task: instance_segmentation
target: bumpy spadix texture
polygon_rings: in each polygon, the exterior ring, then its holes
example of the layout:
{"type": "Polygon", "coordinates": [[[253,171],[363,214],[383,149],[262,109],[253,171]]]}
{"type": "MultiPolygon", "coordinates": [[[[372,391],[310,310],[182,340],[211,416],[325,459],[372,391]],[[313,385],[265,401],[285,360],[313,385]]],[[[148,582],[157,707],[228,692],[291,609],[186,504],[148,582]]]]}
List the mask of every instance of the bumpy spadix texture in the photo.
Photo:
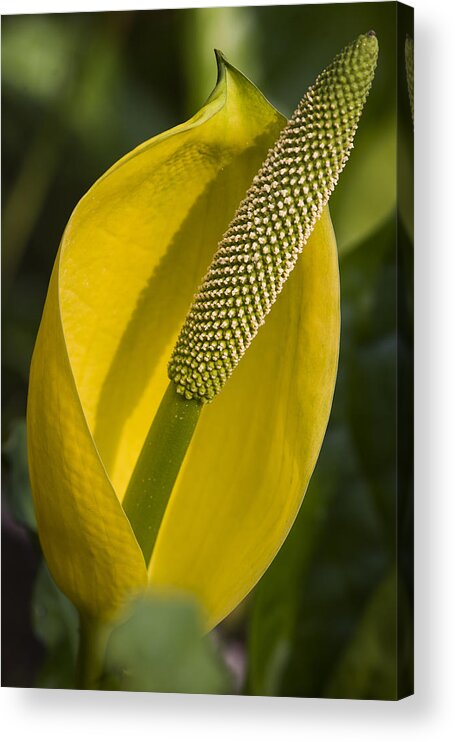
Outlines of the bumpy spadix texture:
{"type": "Polygon", "coordinates": [[[335,186],[353,145],[354,136],[363,107],[371,85],[377,61],[378,45],[374,33],[361,36],[338,55],[330,66],[322,72],[304,97],[256,176],[228,229],[222,239],[212,263],[186,319],[170,361],[168,371],[170,379],[176,383],[177,391],[188,399],[195,398],[208,402],[220,391],[252,341],[280,293],[335,186]]]}

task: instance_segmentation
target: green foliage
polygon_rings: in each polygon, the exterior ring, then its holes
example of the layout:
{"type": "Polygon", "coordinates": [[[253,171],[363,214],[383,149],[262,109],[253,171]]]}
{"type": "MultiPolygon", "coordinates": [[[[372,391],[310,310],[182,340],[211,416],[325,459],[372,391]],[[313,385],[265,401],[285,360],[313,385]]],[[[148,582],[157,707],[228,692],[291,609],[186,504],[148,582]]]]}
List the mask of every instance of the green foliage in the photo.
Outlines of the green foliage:
{"type": "Polygon", "coordinates": [[[356,247],[378,229],[382,224],[394,211],[396,199],[396,172],[394,167],[396,147],[396,131],[395,118],[393,114],[373,123],[368,115],[368,105],[366,111],[366,123],[363,119],[356,137],[356,143],[350,158],[349,165],[340,179],[340,187],[335,190],[330,202],[331,213],[336,231],[339,254],[343,255],[356,247]]]}
{"type": "Polygon", "coordinates": [[[355,634],[335,666],[327,687],[327,695],[334,698],[344,698],[346,691],[346,685],[349,684],[351,697],[362,699],[387,699],[394,700],[396,696],[396,663],[397,639],[395,613],[391,610],[396,598],[396,574],[393,569],[379,584],[372,594],[359,621],[355,634]]]}
{"type": "Polygon", "coordinates": [[[197,607],[182,598],[166,598],[162,596],[150,595],[136,600],[129,608],[126,619],[114,628],[109,638],[106,652],[104,681],[102,687],[116,690],[191,693],[228,693],[231,689],[230,677],[210,639],[202,636],[202,626],[197,607]]]}
{"type": "Polygon", "coordinates": [[[46,650],[46,657],[36,680],[37,687],[50,688],[74,688],[76,673],[76,659],[78,643],[78,614],[71,602],[64,596],[55,584],[44,562],[42,562],[35,585],[32,607],[32,621],[35,634],[42,642],[46,650]]]}
{"type": "Polygon", "coordinates": [[[5,500],[11,515],[17,522],[36,532],[36,521],[33,504],[29,480],[27,455],[26,428],[25,420],[20,419],[13,422],[10,434],[3,447],[3,455],[8,468],[8,482],[5,488],[5,500]]]}

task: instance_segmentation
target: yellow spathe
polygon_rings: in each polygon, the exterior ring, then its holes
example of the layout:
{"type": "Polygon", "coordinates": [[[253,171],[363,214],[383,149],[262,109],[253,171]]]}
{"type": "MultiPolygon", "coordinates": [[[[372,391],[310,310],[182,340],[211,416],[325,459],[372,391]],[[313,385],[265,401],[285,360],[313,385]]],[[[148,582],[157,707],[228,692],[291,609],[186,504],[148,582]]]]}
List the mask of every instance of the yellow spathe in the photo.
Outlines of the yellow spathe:
{"type": "Polygon", "coordinates": [[[286,121],[245,77],[219,57],[219,82],[208,102],[193,119],[141,145],[102,176],[79,203],[69,221],[57,257],[32,362],[28,409],[30,474],[42,546],[55,581],[83,613],[107,619],[129,593],[150,584],[189,591],[201,600],[209,628],[231,611],[261,576],[284,540],[301,503],[325,433],[335,383],[339,342],[339,280],[336,244],[327,208],[315,229],[294,272],[250,349],[218,398],[205,407],[166,511],[147,575],[143,557],[120,503],[144,440],[167,385],[167,363],[188,308],[223,233],[266,154],[286,121]]]}

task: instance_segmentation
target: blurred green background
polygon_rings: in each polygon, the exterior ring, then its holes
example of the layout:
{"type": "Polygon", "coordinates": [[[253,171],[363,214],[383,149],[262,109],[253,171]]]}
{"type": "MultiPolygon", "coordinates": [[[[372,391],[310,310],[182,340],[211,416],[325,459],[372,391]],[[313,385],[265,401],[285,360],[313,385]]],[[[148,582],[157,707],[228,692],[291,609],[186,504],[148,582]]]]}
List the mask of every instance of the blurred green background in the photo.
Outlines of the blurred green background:
{"type": "MultiPolygon", "coordinates": [[[[56,588],[42,564],[28,488],[24,420],[30,359],[59,239],[74,206],[98,176],[135,145],[191,116],[209,95],[217,77],[213,48],[220,48],[284,114],[289,116],[315,76],[347,42],[372,28],[377,32],[381,54],[374,85],[360,124],[354,151],[330,203],[339,248],[342,290],[342,338],[340,366],[332,415],[320,459],[297,521],[276,560],[247,600],[206,641],[199,638],[191,606],[159,606],[148,619],[139,606],[134,631],[143,631],[152,670],[140,666],[138,689],[387,699],[408,693],[412,687],[412,434],[412,279],[412,125],[404,71],[404,38],[412,29],[412,16],[403,10],[397,26],[397,3],[364,3],[338,5],[250,7],[2,17],[2,291],[3,313],[2,357],[3,531],[3,685],[71,686],[78,627],[73,608],[56,588]],[[397,162],[400,203],[397,209],[397,162]]],[[[128,639],[113,644],[108,688],[115,686],[115,659],[128,639]]]]}

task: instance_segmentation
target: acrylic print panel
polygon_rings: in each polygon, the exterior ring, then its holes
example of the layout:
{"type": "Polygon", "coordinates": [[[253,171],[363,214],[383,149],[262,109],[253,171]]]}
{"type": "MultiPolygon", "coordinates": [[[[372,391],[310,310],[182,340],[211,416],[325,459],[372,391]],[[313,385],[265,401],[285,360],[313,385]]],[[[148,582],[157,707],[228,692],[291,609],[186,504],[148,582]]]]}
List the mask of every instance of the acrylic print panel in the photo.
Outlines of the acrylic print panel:
{"type": "Polygon", "coordinates": [[[396,700],[413,692],[412,425],[413,304],[413,10],[398,3],[374,3],[185,9],[4,17],[2,25],[3,159],[3,428],[4,432],[3,685],[27,687],[396,700]]]}

